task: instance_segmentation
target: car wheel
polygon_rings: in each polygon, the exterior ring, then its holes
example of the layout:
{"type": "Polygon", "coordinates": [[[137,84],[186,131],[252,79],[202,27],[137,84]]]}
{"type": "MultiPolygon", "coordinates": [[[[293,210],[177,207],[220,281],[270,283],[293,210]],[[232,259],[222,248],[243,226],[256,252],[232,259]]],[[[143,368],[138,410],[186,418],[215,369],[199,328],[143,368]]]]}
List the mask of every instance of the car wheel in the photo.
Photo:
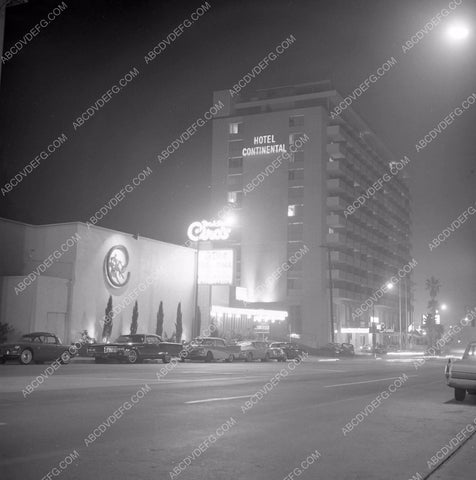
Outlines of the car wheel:
{"type": "Polygon", "coordinates": [[[67,351],[63,352],[60,358],[60,362],[63,364],[67,364],[70,363],[71,358],[71,354],[67,351]]]}
{"type": "Polygon", "coordinates": [[[131,364],[139,363],[140,359],[139,355],[138,355],[137,351],[133,350],[130,350],[127,357],[127,362],[131,364]]]}
{"type": "Polygon", "coordinates": [[[460,401],[460,402],[464,401],[466,395],[466,391],[465,389],[455,388],[454,391],[454,396],[456,401],[460,401]]]}
{"type": "Polygon", "coordinates": [[[171,356],[167,354],[165,354],[162,359],[162,362],[165,363],[170,363],[171,360],[171,356]]]}
{"type": "Polygon", "coordinates": [[[253,361],[253,354],[252,352],[248,352],[245,359],[246,362],[250,362],[253,361]]]}
{"type": "Polygon", "coordinates": [[[26,349],[21,352],[19,360],[22,365],[26,365],[31,364],[31,363],[33,360],[33,354],[31,350],[27,349],[26,349]]]}
{"type": "Polygon", "coordinates": [[[227,360],[230,364],[231,363],[234,361],[234,355],[232,354],[230,354],[227,360]]]}
{"type": "Polygon", "coordinates": [[[205,358],[205,362],[209,363],[213,361],[214,360],[213,353],[210,351],[208,351],[205,358]]]}
{"type": "Polygon", "coordinates": [[[262,362],[266,362],[269,361],[270,357],[269,353],[268,352],[264,355],[266,356],[262,359],[262,362]]]}

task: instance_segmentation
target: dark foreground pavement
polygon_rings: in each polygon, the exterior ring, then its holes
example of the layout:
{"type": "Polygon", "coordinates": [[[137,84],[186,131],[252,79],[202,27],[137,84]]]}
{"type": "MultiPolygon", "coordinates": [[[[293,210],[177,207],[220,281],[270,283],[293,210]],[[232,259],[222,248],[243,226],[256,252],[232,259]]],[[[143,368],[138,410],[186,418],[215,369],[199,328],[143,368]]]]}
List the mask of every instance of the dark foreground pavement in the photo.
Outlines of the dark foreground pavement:
{"type": "MultiPolygon", "coordinates": [[[[62,367],[25,398],[21,391],[45,369],[46,365],[0,365],[0,476],[3,480],[55,478],[72,479],[165,479],[174,478],[199,480],[232,479],[260,480],[303,479],[369,480],[425,478],[431,471],[427,462],[476,417],[476,398],[470,397],[462,404],[454,402],[452,391],[445,384],[443,374],[444,361],[432,360],[416,370],[411,362],[360,359],[321,363],[311,359],[293,368],[286,363],[179,364],[159,380],[164,364],[122,365],[73,364],[62,367]]],[[[465,470],[460,460],[475,443],[473,438],[429,478],[437,479],[473,479],[475,474],[465,470]],[[459,476],[451,476],[450,467],[460,468],[459,476]]]]}

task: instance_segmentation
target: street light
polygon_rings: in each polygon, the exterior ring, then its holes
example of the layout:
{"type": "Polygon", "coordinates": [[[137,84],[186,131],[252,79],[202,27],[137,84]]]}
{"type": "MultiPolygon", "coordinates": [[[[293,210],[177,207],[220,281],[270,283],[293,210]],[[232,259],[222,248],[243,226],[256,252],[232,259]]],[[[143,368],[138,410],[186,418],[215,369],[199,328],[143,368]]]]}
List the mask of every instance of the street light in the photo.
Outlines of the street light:
{"type": "MultiPolygon", "coordinates": [[[[402,321],[401,300],[401,293],[400,282],[398,285],[398,292],[399,312],[399,339],[400,349],[402,349],[403,345],[402,325],[402,321]]],[[[394,284],[389,282],[386,286],[390,290],[394,289],[394,284]]],[[[406,325],[405,332],[406,334],[407,332],[407,327],[406,325]]]]}
{"type": "Polygon", "coordinates": [[[445,304],[441,304],[441,310],[445,311],[446,309],[447,311],[447,305],[445,304]]]}
{"type": "Polygon", "coordinates": [[[446,36],[450,42],[455,43],[459,43],[465,40],[469,36],[470,32],[469,28],[462,22],[458,21],[459,22],[454,22],[447,27],[446,32],[446,36]]]}

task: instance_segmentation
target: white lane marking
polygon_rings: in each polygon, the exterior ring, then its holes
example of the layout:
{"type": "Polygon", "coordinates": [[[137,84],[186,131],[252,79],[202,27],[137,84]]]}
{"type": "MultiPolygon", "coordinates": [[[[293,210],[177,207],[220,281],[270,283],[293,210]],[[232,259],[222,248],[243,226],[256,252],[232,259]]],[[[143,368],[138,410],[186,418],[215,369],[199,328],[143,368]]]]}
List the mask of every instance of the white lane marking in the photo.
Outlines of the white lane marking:
{"type": "Polygon", "coordinates": [[[211,402],[222,401],[229,400],[247,398],[249,398],[253,395],[241,395],[243,396],[224,397],[212,398],[200,400],[190,401],[184,402],[187,404],[193,404],[211,402]]]}
{"type": "MultiPolygon", "coordinates": [[[[219,378],[214,378],[192,379],[168,379],[160,380],[159,383],[183,383],[198,382],[217,381],[221,381],[226,380],[221,377],[219,378]]],[[[269,378],[268,376],[245,376],[241,377],[232,377],[227,380],[238,380],[251,379],[255,379],[259,380],[269,378]]]]}
{"type": "MultiPolygon", "coordinates": [[[[397,379],[402,377],[392,377],[388,378],[385,378],[372,380],[356,382],[339,384],[333,385],[324,386],[324,388],[328,388],[344,386],[362,384],[378,382],[382,381],[391,380],[397,379]]],[[[408,377],[417,377],[417,375],[408,375],[408,377]]]]}
{"type": "Polygon", "coordinates": [[[6,423],[0,422],[0,426],[3,426],[8,425],[6,423]]]}

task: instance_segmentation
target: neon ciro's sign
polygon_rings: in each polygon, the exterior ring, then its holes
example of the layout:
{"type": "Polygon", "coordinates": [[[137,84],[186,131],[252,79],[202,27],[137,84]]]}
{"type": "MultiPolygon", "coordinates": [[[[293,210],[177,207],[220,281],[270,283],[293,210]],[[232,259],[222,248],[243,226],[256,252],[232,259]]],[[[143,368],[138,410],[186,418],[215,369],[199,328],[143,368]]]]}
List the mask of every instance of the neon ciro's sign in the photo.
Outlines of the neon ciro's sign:
{"type": "Polygon", "coordinates": [[[226,226],[224,222],[220,221],[210,221],[202,220],[201,222],[197,221],[192,223],[188,228],[187,232],[188,238],[192,241],[201,241],[220,240],[224,240],[228,239],[232,228],[226,226]]]}
{"type": "Polygon", "coordinates": [[[129,263],[129,255],[125,246],[117,245],[110,249],[106,255],[104,262],[104,268],[106,279],[111,286],[117,288],[123,287],[129,280],[130,276],[130,272],[127,272],[127,268],[129,263]]]}

